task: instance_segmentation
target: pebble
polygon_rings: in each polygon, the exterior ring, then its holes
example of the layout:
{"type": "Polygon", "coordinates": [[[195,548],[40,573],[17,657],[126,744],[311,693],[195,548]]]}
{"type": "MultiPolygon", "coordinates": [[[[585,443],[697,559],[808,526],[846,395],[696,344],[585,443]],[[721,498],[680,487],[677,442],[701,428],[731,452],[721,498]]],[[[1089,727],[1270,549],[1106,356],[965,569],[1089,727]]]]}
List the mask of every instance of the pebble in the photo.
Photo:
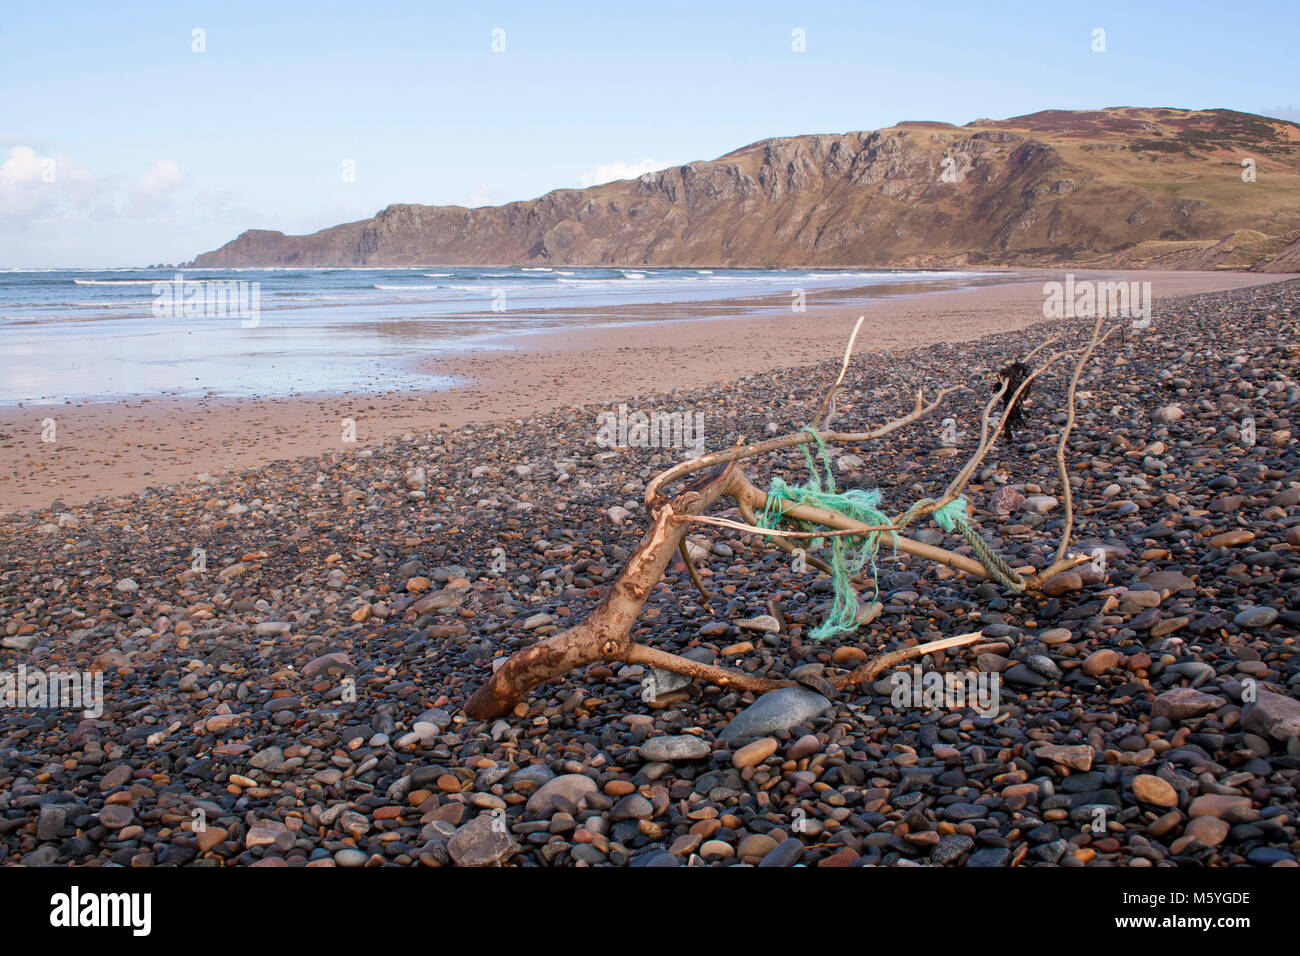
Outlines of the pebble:
{"type": "Polygon", "coordinates": [[[1098,677],[1110,670],[1119,666],[1121,659],[1119,653],[1112,649],[1102,648],[1091,653],[1082,663],[1081,670],[1086,674],[1093,677],[1098,677]]]}
{"type": "Polygon", "coordinates": [[[1189,806],[1188,813],[1192,819],[1204,815],[1215,817],[1222,817],[1234,810],[1249,810],[1251,806],[1250,798],[1216,794],[1206,794],[1195,798],[1189,806]]]}
{"type": "Polygon", "coordinates": [[[1280,614],[1274,607],[1247,606],[1233,617],[1233,623],[1239,627],[1251,629],[1267,627],[1275,622],[1280,614]]]}
{"type": "Polygon", "coordinates": [[[996,847],[983,847],[971,853],[965,865],[969,867],[980,868],[987,868],[1004,867],[1009,865],[1011,853],[1009,849],[996,847]]]}
{"type": "Polygon", "coordinates": [[[803,843],[798,838],[790,837],[777,844],[773,849],[763,856],[759,866],[764,867],[791,867],[798,863],[803,855],[805,850],[803,843]]]}
{"type": "Polygon", "coordinates": [[[776,618],[770,615],[762,615],[748,619],[741,619],[734,622],[736,626],[742,629],[763,633],[779,633],[780,625],[776,618]]]}
{"type": "Polygon", "coordinates": [[[1057,597],[1081,590],[1083,586],[1083,580],[1080,574],[1074,571],[1065,571],[1055,575],[1043,583],[1042,593],[1050,597],[1057,597]]]}
{"type": "Polygon", "coordinates": [[[565,774],[556,777],[540,786],[527,800],[526,811],[530,816],[549,816],[561,801],[571,806],[579,806],[598,790],[596,782],[589,776],[582,774],[565,774]]]}
{"type": "Polygon", "coordinates": [[[127,826],[133,820],[134,815],[130,808],[119,804],[108,804],[99,813],[99,822],[104,826],[112,830],[119,830],[127,826]]]}
{"type": "Polygon", "coordinates": [[[689,735],[654,737],[640,746],[640,755],[643,760],[653,762],[658,761],[667,762],[702,759],[710,755],[712,749],[708,742],[699,737],[689,735]]]}
{"type": "Polygon", "coordinates": [[[744,768],[754,766],[761,763],[776,752],[779,742],[773,737],[765,737],[754,741],[736,750],[732,758],[733,765],[738,768],[744,768]]]}
{"type": "Polygon", "coordinates": [[[1213,816],[1199,816],[1191,819],[1185,829],[1185,835],[1206,846],[1215,847],[1222,843],[1227,837],[1231,828],[1228,823],[1213,816]]]}
{"type": "Polygon", "coordinates": [[[1141,774],[1133,778],[1132,787],[1135,796],[1142,802],[1157,807],[1170,808],[1178,806],[1178,796],[1176,791],[1166,780],[1151,774],[1141,774]]]}
{"type": "Polygon", "coordinates": [[[816,692],[800,687],[786,687],[769,692],[758,697],[749,707],[742,711],[723,728],[721,737],[725,742],[730,743],[752,737],[768,736],[773,733],[786,731],[825,712],[831,705],[829,700],[816,692]]]}
{"type": "Polygon", "coordinates": [[[502,862],[520,849],[503,824],[496,817],[486,814],[477,817],[457,829],[446,844],[452,860],[459,866],[474,867],[490,866],[502,862]]]}
{"type": "Polygon", "coordinates": [[[1272,738],[1281,742],[1300,735],[1300,700],[1264,689],[1258,689],[1255,700],[1246,704],[1242,712],[1242,726],[1263,738],[1272,738]]]}
{"type": "Polygon", "coordinates": [[[1221,707],[1226,703],[1223,698],[1191,688],[1175,688],[1164,692],[1155,698],[1152,714],[1157,717],[1165,717],[1175,721],[1179,721],[1202,716],[1221,707]]]}
{"type": "Polygon", "coordinates": [[[1085,771],[1090,770],[1095,754],[1094,748],[1088,745],[1067,745],[1046,744],[1039,747],[1034,755],[1039,759],[1051,761],[1074,770],[1085,771]]]}

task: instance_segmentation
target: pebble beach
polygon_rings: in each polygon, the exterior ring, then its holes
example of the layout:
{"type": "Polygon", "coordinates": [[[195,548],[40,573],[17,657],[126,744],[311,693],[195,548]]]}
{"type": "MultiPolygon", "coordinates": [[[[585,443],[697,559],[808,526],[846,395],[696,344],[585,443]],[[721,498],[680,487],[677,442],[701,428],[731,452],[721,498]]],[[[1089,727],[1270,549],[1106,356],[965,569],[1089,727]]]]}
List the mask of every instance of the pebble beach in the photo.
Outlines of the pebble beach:
{"type": "MultiPolygon", "coordinates": [[[[808,635],[831,608],[831,579],[747,532],[699,526],[689,548],[714,603],[702,608],[684,564],[674,561],[632,632],[641,643],[768,677],[833,676],[882,651],[980,629],[980,641],[923,658],[924,669],[1000,676],[999,709],[895,707],[889,677],[826,697],[802,685],[755,696],[698,681],[646,695],[644,667],[599,663],[540,687],[507,718],[475,722],[461,708],[499,660],[589,613],[646,530],[645,482],[683,456],[680,448],[602,448],[595,440],[599,415],[616,407],[703,414],[710,449],[802,428],[816,412],[841,356],[721,382],[398,436],[144,489],[0,514],[0,670],[102,672],[103,711],[0,707],[0,859],[4,864],[122,866],[947,866],[1296,866],[1300,757],[1300,456],[1292,429],[1300,407],[1300,280],[1160,299],[1153,324],[1111,338],[1084,372],[1067,456],[1075,502],[1074,550],[1102,557],[1054,579],[1047,595],[1024,596],[906,554],[881,552],[856,632],[816,642],[808,635]]],[[[869,427],[910,411],[917,386],[967,385],[936,412],[880,441],[836,450],[835,475],[845,486],[880,488],[891,511],[942,491],[974,449],[992,374],[1054,333],[1071,349],[1087,341],[1092,322],[1070,318],[953,342],[857,353],[838,394],[836,427],[869,427]]],[[[1035,381],[1017,439],[998,443],[966,488],[972,523],[1013,566],[1050,564],[1064,521],[1054,454],[1072,363],[1063,361],[1035,381]]],[[[801,452],[749,462],[754,483],[807,478],[801,452]]],[[[968,554],[965,543],[929,524],[917,537],[968,554]]]]}

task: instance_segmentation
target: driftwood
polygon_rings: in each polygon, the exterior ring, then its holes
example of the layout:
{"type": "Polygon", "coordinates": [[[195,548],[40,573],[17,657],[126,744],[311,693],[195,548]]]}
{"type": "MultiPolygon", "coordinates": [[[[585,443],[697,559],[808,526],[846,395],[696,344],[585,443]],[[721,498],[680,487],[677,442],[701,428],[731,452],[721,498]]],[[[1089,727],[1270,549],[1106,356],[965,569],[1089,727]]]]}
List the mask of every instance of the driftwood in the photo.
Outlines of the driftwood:
{"type": "MultiPolygon", "coordinates": [[[[880,544],[936,562],[983,580],[994,576],[978,559],[909,538],[898,524],[867,526],[841,513],[807,505],[784,506],[781,516],[819,525],[815,533],[757,527],[756,516],[768,507],[768,495],[749,480],[741,465],[742,461],[815,441],[806,430],[751,444],[739,442],[735,447],[677,464],[656,476],[648,484],[644,496],[652,525],[598,605],[583,621],[511,655],[465,703],[465,714],[480,720],[509,713],[536,686],[594,662],[618,662],[645,665],[723,686],[760,694],[797,682],[764,678],[730,668],[708,665],[634,642],[631,629],[675,553],[681,552],[692,580],[707,603],[707,595],[685,547],[685,535],[694,522],[762,534],[783,550],[794,552],[793,538],[878,533],[880,544]],[[722,498],[730,499],[745,519],[744,523],[705,514],[722,498]],[[686,478],[691,480],[671,498],[664,489],[686,478]]],[[[1074,422],[1074,392],[1084,365],[1113,329],[1103,337],[1099,318],[1090,341],[1077,360],[1067,396],[1067,420],[1055,451],[1067,521],[1055,561],[1044,569],[1015,569],[1025,592],[1037,592],[1052,577],[1091,559],[1086,555],[1067,556],[1073,516],[1072,492],[1064,459],[1066,440],[1074,422]]],[[[957,499],[1006,426],[1009,413],[1030,383],[1063,356],[1057,351],[1024,376],[1008,398],[1006,379],[985,407],[979,446],[940,497],[913,511],[913,520],[936,511],[957,499]],[[1006,397],[996,428],[988,428],[992,409],[1006,397]]],[[[825,444],[850,444],[877,440],[930,414],[958,387],[940,389],[928,403],[919,389],[913,411],[865,433],[830,430],[835,411],[835,393],[845,376],[861,318],[844,353],[842,366],[814,418],[818,437],[825,444]]],[[[896,649],[877,656],[850,672],[827,678],[834,690],[869,681],[906,660],[978,640],[982,635],[978,632],[896,649]]],[[[829,571],[827,564],[809,556],[806,563],[829,571]]],[[[1043,345],[1022,359],[1027,362],[1043,345]]]]}

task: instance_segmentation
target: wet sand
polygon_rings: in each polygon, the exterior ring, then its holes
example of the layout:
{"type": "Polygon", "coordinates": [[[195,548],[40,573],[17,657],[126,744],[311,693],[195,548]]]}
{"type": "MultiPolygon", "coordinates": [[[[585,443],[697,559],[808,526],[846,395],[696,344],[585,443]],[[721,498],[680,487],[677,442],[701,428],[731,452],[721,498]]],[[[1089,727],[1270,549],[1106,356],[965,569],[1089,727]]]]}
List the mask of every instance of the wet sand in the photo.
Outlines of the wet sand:
{"type": "MultiPolygon", "coordinates": [[[[423,363],[425,372],[455,377],[463,385],[440,391],[338,395],[308,395],[268,399],[196,398],[138,398],[113,403],[0,408],[0,512],[47,506],[56,500],[72,505],[102,494],[126,494],[210,473],[242,469],[343,447],[344,419],[354,420],[358,445],[409,432],[429,432],[473,422],[513,419],[577,404],[607,403],[612,410],[622,396],[668,392],[781,368],[795,368],[839,355],[857,315],[867,315],[858,349],[901,349],[943,341],[958,342],[1044,322],[1042,282],[1062,279],[1061,272],[1008,273],[1003,284],[888,298],[831,293],[809,296],[806,313],[793,314],[787,293],[756,299],[589,311],[590,326],[506,337],[423,363]],[[45,419],[54,419],[54,441],[42,441],[45,419]]],[[[1077,271],[1076,278],[1150,280],[1158,317],[1161,298],[1284,281],[1295,276],[1230,273],[1077,271]]]]}

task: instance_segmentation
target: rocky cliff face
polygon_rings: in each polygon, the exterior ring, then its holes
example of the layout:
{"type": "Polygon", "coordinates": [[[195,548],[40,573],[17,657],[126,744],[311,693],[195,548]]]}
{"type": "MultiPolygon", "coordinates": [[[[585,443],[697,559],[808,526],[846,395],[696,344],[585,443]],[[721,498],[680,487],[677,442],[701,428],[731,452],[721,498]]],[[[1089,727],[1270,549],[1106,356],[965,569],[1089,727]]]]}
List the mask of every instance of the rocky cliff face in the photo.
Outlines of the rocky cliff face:
{"type": "Polygon", "coordinates": [[[905,123],[882,131],[769,139],[720,157],[582,190],[557,190],[535,200],[479,209],[393,204],[368,220],[340,225],[304,237],[254,229],[189,264],[196,267],[269,266],[519,265],[925,267],[1058,264],[1273,269],[1294,268],[1300,224],[1300,125],[1228,111],[1121,108],[1094,112],[1051,111],[1003,121],[980,120],[962,127],[936,123],[905,123]],[[1254,160],[1255,182],[1243,182],[1242,159],[1254,160]]]}

